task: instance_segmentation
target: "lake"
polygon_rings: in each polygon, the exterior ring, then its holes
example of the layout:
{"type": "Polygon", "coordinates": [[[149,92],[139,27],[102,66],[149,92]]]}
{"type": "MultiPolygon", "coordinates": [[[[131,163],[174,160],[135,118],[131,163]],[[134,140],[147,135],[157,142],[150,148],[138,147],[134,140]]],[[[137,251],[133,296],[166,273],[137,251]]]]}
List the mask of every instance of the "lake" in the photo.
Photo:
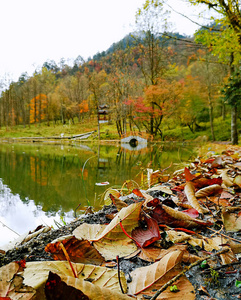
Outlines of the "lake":
{"type": "Polygon", "coordinates": [[[166,173],[171,173],[176,169],[180,169],[180,163],[185,163],[196,156],[194,145],[179,145],[175,143],[161,144],[152,144],[145,148],[137,150],[133,148],[129,149],[124,148],[118,143],[113,145],[88,143],[78,144],[70,146],[59,145],[34,144],[0,144],[0,246],[42,224],[57,227],[72,220],[77,216],[85,211],[86,207],[91,206],[96,210],[100,209],[104,204],[104,192],[109,188],[121,188],[125,182],[129,180],[133,187],[141,186],[146,175],[146,168],[148,167],[154,170],[163,170],[167,167],[166,173]]]}

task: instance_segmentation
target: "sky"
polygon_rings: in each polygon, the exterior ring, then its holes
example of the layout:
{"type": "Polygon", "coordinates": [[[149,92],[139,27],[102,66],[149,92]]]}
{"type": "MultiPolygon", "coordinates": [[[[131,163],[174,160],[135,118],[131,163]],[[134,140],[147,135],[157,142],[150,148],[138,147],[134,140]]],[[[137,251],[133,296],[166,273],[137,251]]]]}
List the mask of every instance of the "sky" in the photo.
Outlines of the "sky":
{"type": "MultiPolygon", "coordinates": [[[[121,40],[124,36],[133,31],[135,22],[135,14],[138,8],[142,7],[145,0],[0,0],[0,24],[1,32],[0,37],[1,41],[0,54],[0,81],[17,81],[20,75],[25,72],[31,75],[42,66],[45,61],[49,60],[53,60],[58,64],[63,57],[70,66],[72,61],[80,55],[86,60],[99,52],[105,51],[115,42],[121,40]]],[[[181,33],[179,34],[193,35],[198,26],[176,13],[172,11],[171,18],[172,27],[170,31],[181,33]]],[[[168,0],[168,3],[175,9],[187,15],[195,20],[198,13],[193,8],[186,4],[186,0],[168,0]]]]}

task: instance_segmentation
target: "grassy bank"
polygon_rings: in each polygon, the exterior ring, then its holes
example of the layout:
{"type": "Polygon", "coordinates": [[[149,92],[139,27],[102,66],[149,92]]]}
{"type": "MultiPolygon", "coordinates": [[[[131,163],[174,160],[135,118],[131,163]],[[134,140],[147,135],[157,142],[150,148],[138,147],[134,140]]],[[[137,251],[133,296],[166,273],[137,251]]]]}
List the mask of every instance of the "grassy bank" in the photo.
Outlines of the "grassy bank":
{"type": "MultiPolygon", "coordinates": [[[[0,128],[0,138],[8,138],[31,137],[39,137],[60,136],[62,133],[65,136],[69,136],[92,131],[96,131],[88,140],[98,140],[98,135],[97,133],[98,127],[95,119],[90,119],[83,122],[74,124],[70,123],[65,125],[59,124],[50,124],[50,126],[44,123],[27,126],[20,125],[6,128],[6,127],[0,128]]],[[[154,138],[155,140],[174,141],[191,141],[197,139],[203,139],[211,141],[212,139],[210,127],[209,123],[200,123],[198,129],[197,127],[193,133],[187,126],[179,126],[173,123],[163,122],[162,130],[163,136],[158,135],[154,138]]],[[[227,117],[225,121],[220,118],[216,118],[214,121],[214,125],[215,141],[230,141],[230,117],[227,117]]],[[[120,139],[114,122],[110,124],[100,124],[100,136],[101,140],[116,140],[120,139]]]]}

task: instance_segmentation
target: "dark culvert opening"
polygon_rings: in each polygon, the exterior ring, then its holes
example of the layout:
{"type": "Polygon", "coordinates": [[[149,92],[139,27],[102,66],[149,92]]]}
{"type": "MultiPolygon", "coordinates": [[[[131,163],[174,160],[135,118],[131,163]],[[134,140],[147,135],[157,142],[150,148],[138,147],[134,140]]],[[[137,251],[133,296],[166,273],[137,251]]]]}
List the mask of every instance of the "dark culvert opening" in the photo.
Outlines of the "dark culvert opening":
{"type": "Polygon", "coordinates": [[[130,145],[132,145],[130,146],[134,148],[135,147],[138,145],[138,140],[136,138],[132,138],[129,142],[130,145]]]}

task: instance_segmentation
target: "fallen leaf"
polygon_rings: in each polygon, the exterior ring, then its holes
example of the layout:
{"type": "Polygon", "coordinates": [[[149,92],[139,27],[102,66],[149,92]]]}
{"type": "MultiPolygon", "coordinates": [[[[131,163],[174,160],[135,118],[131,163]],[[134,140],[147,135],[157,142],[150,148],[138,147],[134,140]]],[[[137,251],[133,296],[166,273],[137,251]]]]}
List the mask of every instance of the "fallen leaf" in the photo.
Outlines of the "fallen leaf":
{"type": "MultiPolygon", "coordinates": [[[[154,296],[155,292],[160,288],[167,282],[181,271],[181,268],[179,267],[179,263],[182,259],[183,252],[178,250],[171,252],[167,254],[159,261],[149,266],[136,269],[136,270],[130,273],[131,279],[132,277],[132,282],[128,285],[130,293],[136,295],[138,299],[143,299],[143,295],[150,297],[154,296]]],[[[178,293],[173,293],[168,289],[161,293],[158,297],[158,299],[178,299],[195,300],[195,295],[194,288],[184,275],[184,277],[182,277],[174,283],[178,287],[179,291],[178,293]]]]}
{"type": "Polygon", "coordinates": [[[185,252],[187,248],[187,245],[180,244],[178,245],[174,245],[168,248],[169,249],[164,249],[157,247],[152,247],[142,248],[138,256],[143,260],[151,262],[154,262],[162,259],[165,255],[169,253],[177,250],[185,252]]]}
{"type": "MultiPolygon", "coordinates": [[[[50,271],[60,276],[60,277],[65,276],[70,280],[74,282],[78,279],[84,284],[83,282],[88,282],[93,285],[97,286],[102,289],[105,288],[110,290],[114,292],[121,292],[118,277],[117,270],[98,266],[75,263],[73,265],[77,272],[78,278],[73,277],[72,271],[69,265],[66,261],[44,261],[40,262],[27,262],[26,267],[23,273],[24,283],[36,289],[40,299],[44,299],[43,294],[44,296],[44,287],[47,280],[50,271]]],[[[120,278],[123,288],[126,293],[127,290],[127,285],[125,277],[123,272],[120,272],[120,278]]]]}
{"type": "Polygon", "coordinates": [[[237,232],[241,230],[241,215],[238,214],[234,212],[232,213],[228,211],[225,209],[223,209],[222,212],[222,218],[225,229],[228,232],[237,232]]]}
{"type": "Polygon", "coordinates": [[[188,200],[192,207],[196,209],[199,213],[204,214],[202,213],[210,212],[207,209],[202,207],[199,203],[196,197],[195,196],[195,189],[192,183],[188,181],[185,186],[184,189],[184,193],[185,193],[188,200]]]}
{"type": "Polygon", "coordinates": [[[222,168],[224,166],[224,162],[221,156],[217,156],[213,161],[211,164],[211,168],[222,168]]]}
{"type": "Polygon", "coordinates": [[[222,179],[222,181],[225,187],[229,187],[233,186],[233,179],[229,177],[227,173],[229,170],[227,169],[223,171],[222,171],[220,175],[222,179]]]}
{"type": "Polygon", "coordinates": [[[235,184],[240,187],[241,187],[241,175],[238,175],[234,178],[233,183],[235,184]]]}
{"type": "Polygon", "coordinates": [[[2,297],[6,297],[11,285],[11,281],[16,273],[17,273],[19,269],[19,265],[17,263],[13,262],[0,268],[0,279],[1,277],[0,284],[0,296],[2,297]]]}
{"type": "Polygon", "coordinates": [[[220,185],[216,184],[212,185],[211,185],[203,188],[199,190],[195,193],[195,197],[204,197],[219,193],[222,191],[222,187],[220,185]]]}
{"type": "Polygon", "coordinates": [[[79,240],[72,236],[68,237],[63,237],[60,239],[53,241],[46,246],[45,249],[46,252],[50,252],[55,260],[66,260],[66,258],[61,248],[60,249],[60,244],[61,242],[64,246],[69,256],[71,261],[74,262],[88,264],[101,265],[104,261],[104,259],[100,254],[89,241],[85,240],[79,240]]]}
{"type": "Polygon", "coordinates": [[[159,227],[156,220],[152,218],[148,217],[145,217],[145,219],[146,227],[144,228],[140,226],[136,228],[132,231],[132,236],[134,240],[138,242],[138,244],[142,247],[146,247],[153,243],[154,242],[160,239],[160,234],[159,227]]]}
{"type": "Polygon", "coordinates": [[[118,190],[111,188],[107,189],[104,193],[104,201],[105,205],[110,205],[112,202],[109,196],[111,194],[116,197],[119,198],[120,196],[120,192],[118,190]]]}
{"type": "Polygon", "coordinates": [[[196,178],[195,175],[191,174],[190,170],[186,167],[185,167],[184,171],[185,179],[186,181],[190,181],[196,178]]]}
{"type": "Polygon", "coordinates": [[[19,264],[15,262],[12,262],[0,268],[0,299],[21,299],[28,300],[35,299],[35,294],[36,294],[35,290],[31,287],[27,286],[23,284],[23,276],[16,274],[20,271],[22,271],[22,269],[19,265],[19,264]]]}
{"type": "Polygon", "coordinates": [[[107,225],[85,224],[83,224],[76,228],[73,233],[78,239],[86,239],[92,242],[94,246],[101,254],[107,260],[111,260],[116,258],[116,256],[123,257],[130,254],[136,250],[137,248],[134,242],[125,234],[121,228],[120,223],[121,222],[124,229],[130,237],[133,229],[139,226],[139,222],[138,224],[141,209],[143,202],[138,202],[140,203],[135,203],[121,209],[112,221],[107,225]]]}
{"type": "Polygon", "coordinates": [[[198,211],[197,210],[193,208],[190,208],[186,210],[182,210],[182,213],[184,213],[188,215],[193,218],[197,218],[199,215],[198,211]]]}
{"type": "Polygon", "coordinates": [[[156,185],[151,188],[147,190],[147,192],[154,191],[160,191],[164,193],[169,195],[173,195],[173,194],[172,190],[168,187],[163,185],[156,185]]]}
{"type": "Polygon", "coordinates": [[[84,280],[77,279],[63,275],[58,275],[50,271],[45,287],[45,293],[47,300],[58,299],[76,299],[87,300],[102,299],[119,300],[123,300],[130,299],[130,297],[119,292],[114,292],[107,288],[103,287],[96,286],[96,285],[84,280]],[[59,298],[56,298],[57,294],[59,298]]]}
{"type": "Polygon", "coordinates": [[[202,221],[202,220],[192,218],[192,217],[187,214],[183,213],[182,212],[172,208],[163,204],[161,206],[161,204],[157,206],[156,206],[154,210],[149,212],[149,215],[153,218],[159,223],[157,224],[164,225],[174,227],[178,227],[189,228],[201,226],[211,225],[211,223],[207,223],[202,221]]]}
{"type": "Polygon", "coordinates": [[[128,204],[121,200],[117,197],[114,195],[113,196],[110,192],[109,196],[111,200],[113,205],[115,205],[118,211],[120,211],[123,207],[127,207],[128,205],[128,204]]]}

